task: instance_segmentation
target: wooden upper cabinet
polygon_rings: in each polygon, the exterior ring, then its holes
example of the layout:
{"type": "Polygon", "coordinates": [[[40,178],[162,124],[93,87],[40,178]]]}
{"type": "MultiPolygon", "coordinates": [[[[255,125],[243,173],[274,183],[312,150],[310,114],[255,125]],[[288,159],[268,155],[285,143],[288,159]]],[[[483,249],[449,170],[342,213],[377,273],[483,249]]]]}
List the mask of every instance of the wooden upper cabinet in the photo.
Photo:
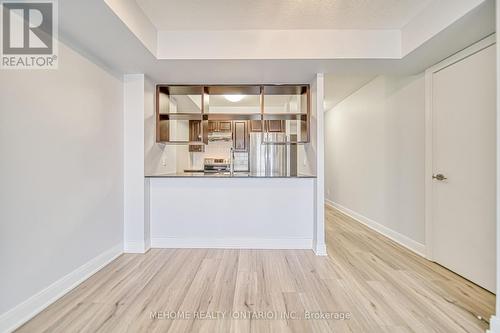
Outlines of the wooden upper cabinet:
{"type": "Polygon", "coordinates": [[[249,125],[250,129],[250,132],[262,132],[262,121],[260,120],[250,120],[249,125]]]}
{"type": "Polygon", "coordinates": [[[267,132],[285,132],[285,121],[281,120],[266,120],[262,121],[258,120],[251,120],[250,123],[250,132],[262,132],[263,130],[262,126],[264,125],[264,131],[267,132]]]}
{"type": "Polygon", "coordinates": [[[232,130],[232,122],[230,121],[209,121],[208,124],[208,131],[211,132],[231,132],[232,130]]]}
{"type": "Polygon", "coordinates": [[[208,122],[208,126],[207,128],[208,132],[217,132],[218,130],[218,122],[214,121],[210,121],[208,122]]]}
{"type": "Polygon", "coordinates": [[[267,131],[270,132],[285,132],[285,126],[284,121],[280,120],[268,120],[266,121],[267,131]]]}
{"type": "Polygon", "coordinates": [[[231,132],[232,128],[232,122],[230,121],[219,121],[218,124],[218,130],[221,132],[231,132]]]}
{"type": "Polygon", "coordinates": [[[235,121],[234,123],[233,138],[233,146],[235,151],[247,151],[248,147],[248,126],[247,121],[235,121]]]}
{"type": "Polygon", "coordinates": [[[201,120],[190,120],[189,123],[189,140],[192,142],[198,142],[202,140],[201,120]]]}

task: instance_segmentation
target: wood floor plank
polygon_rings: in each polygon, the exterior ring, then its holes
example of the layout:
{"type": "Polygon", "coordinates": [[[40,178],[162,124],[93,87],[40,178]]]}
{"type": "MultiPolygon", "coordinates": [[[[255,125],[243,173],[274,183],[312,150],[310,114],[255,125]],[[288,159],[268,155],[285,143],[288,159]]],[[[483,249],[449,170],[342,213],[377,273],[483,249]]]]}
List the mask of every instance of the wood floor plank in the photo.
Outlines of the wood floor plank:
{"type": "Polygon", "coordinates": [[[21,327],[17,332],[221,332],[259,333],[264,332],[370,332],[484,332],[494,311],[495,296],[452,272],[413,253],[338,211],[328,207],[325,214],[328,257],[319,257],[309,250],[154,249],[145,254],[124,254],[21,327]]]}

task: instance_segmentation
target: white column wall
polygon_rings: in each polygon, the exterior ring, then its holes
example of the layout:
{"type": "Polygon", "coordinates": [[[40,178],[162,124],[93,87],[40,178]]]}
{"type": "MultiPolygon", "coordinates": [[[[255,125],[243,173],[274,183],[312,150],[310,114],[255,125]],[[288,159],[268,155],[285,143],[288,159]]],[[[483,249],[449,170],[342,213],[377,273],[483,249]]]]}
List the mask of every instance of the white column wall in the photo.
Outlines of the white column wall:
{"type": "Polygon", "coordinates": [[[310,83],[311,91],[310,137],[310,143],[305,145],[299,145],[297,157],[298,159],[298,170],[299,174],[309,174],[317,176],[314,183],[315,188],[313,193],[315,202],[314,217],[313,226],[314,226],[313,249],[317,255],[327,255],[326,251],[324,225],[324,144],[325,137],[324,132],[324,73],[318,73],[310,83]]]}
{"type": "Polygon", "coordinates": [[[145,105],[145,79],[143,74],[124,75],[124,251],[128,253],[144,253],[150,248],[149,223],[148,219],[149,215],[149,206],[147,200],[149,196],[147,192],[149,187],[144,177],[144,125],[145,115],[144,111],[145,105]]]}
{"type": "Polygon", "coordinates": [[[325,177],[324,173],[325,167],[324,151],[325,137],[324,131],[325,127],[324,118],[324,76],[322,73],[318,73],[315,79],[313,99],[313,107],[314,113],[311,121],[315,121],[315,151],[313,155],[315,159],[316,170],[315,205],[314,241],[313,248],[317,255],[327,255],[325,240],[324,209],[325,195],[324,193],[325,189],[324,183],[325,177]]]}

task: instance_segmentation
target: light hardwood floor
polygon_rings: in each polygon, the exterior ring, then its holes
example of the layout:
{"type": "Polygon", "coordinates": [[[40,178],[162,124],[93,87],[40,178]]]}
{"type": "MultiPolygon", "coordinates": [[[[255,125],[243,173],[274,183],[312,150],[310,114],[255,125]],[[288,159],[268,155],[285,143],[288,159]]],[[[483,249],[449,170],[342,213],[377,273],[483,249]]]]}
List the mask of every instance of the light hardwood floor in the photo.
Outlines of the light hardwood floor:
{"type": "Polygon", "coordinates": [[[146,255],[124,254],[20,328],[19,332],[253,332],[483,332],[488,326],[487,322],[494,310],[495,296],[436,264],[427,261],[332,209],[326,208],[328,257],[318,257],[308,250],[216,250],[194,249],[152,249],[146,255]],[[343,320],[324,319],[314,320],[296,319],[307,311],[334,316],[350,316],[343,320]],[[173,312],[186,317],[176,320],[151,318],[151,312],[160,312],[166,316],[173,312]],[[227,318],[218,320],[185,318],[189,315],[221,317],[224,313],[227,318]],[[267,319],[229,319],[237,315],[242,316],[267,317],[267,319]],[[279,318],[288,314],[294,318],[279,318]]]}

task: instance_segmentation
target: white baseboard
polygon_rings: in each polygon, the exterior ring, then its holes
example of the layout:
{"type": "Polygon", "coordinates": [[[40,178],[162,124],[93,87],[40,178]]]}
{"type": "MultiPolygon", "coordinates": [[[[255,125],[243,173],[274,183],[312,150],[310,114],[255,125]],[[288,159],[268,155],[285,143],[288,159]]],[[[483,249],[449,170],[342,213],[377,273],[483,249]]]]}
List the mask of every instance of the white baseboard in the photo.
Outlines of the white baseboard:
{"type": "Polygon", "coordinates": [[[322,243],[324,244],[318,244],[314,247],[314,251],[317,256],[326,256],[328,255],[327,251],[326,244],[322,243]]]}
{"type": "Polygon", "coordinates": [[[329,200],[325,200],[326,204],[338,210],[364,225],[377,232],[381,234],[421,256],[425,257],[426,250],[425,249],[425,245],[418,242],[385,226],[360,214],[353,211],[341,205],[336,203],[329,200]]]}
{"type": "Polygon", "coordinates": [[[498,316],[493,315],[490,319],[490,326],[489,330],[485,331],[488,333],[500,333],[500,318],[496,317],[498,316]]]}
{"type": "Polygon", "coordinates": [[[145,244],[145,242],[141,241],[126,241],[124,245],[124,253],[138,253],[142,254],[147,252],[148,251],[150,247],[145,244]]]}
{"type": "Polygon", "coordinates": [[[0,316],[0,332],[12,332],[39,313],[47,307],[101,269],[123,253],[123,245],[121,243],[104,252],[65,276],[55,282],[49,286],[7,312],[0,316]]]}
{"type": "Polygon", "coordinates": [[[228,238],[215,239],[203,238],[179,238],[172,237],[168,238],[151,238],[151,248],[205,248],[250,249],[312,249],[312,239],[303,239],[299,238],[295,239],[274,239],[228,238]]]}

